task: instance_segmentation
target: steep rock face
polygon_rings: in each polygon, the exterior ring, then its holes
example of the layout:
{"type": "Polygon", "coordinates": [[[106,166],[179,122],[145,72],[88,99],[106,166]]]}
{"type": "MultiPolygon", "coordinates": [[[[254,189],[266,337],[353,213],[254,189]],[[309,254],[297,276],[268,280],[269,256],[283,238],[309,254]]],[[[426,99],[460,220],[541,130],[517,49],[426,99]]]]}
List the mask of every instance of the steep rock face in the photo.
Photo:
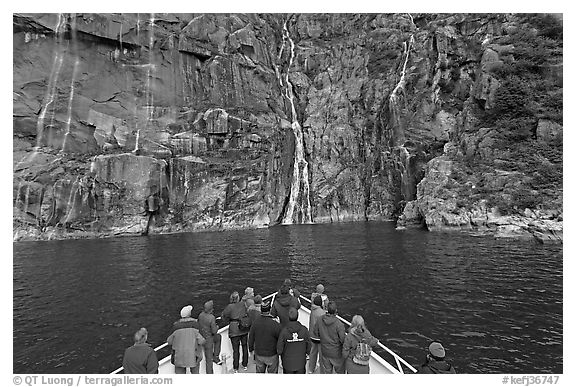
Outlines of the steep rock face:
{"type": "Polygon", "coordinates": [[[508,17],[482,41],[482,53],[476,73],[476,80],[460,111],[455,114],[456,120],[444,149],[444,155],[431,160],[426,167],[425,176],[417,185],[417,198],[406,206],[398,221],[400,227],[423,225],[430,230],[455,230],[494,235],[498,237],[554,242],[562,241],[563,216],[562,203],[562,100],[557,97],[562,89],[562,78],[554,71],[562,65],[561,36],[551,28],[532,29],[526,34],[518,33],[519,28],[533,27],[536,22],[525,16],[517,17],[508,17]]]}
{"type": "MultiPolygon", "coordinates": [[[[369,15],[323,14],[288,15],[102,14],[14,14],[14,239],[60,238],[139,233],[147,226],[149,196],[160,202],[151,232],[165,232],[270,226],[285,221],[287,211],[305,206],[290,200],[309,200],[312,222],[400,218],[400,225],[424,224],[430,229],[478,229],[475,219],[494,212],[497,206],[480,193],[477,203],[457,200],[471,184],[451,178],[471,162],[510,156],[493,145],[501,143],[498,127],[481,123],[483,112],[498,108],[503,81],[497,71],[514,61],[514,46],[498,38],[515,29],[513,17],[498,15],[444,15],[422,14],[369,15]],[[300,145],[304,161],[293,164],[300,145]],[[302,172],[294,183],[295,168],[302,172]]],[[[548,149],[561,140],[562,126],[556,117],[541,116],[534,134],[548,149]]],[[[526,179],[489,169],[470,173],[476,179],[495,176],[510,192],[508,207],[513,206],[515,192],[526,179]]],[[[553,219],[561,219],[562,197],[549,186],[549,194],[557,198],[548,209],[532,207],[530,219],[557,209],[553,219]]],[[[532,235],[558,229],[558,224],[529,226],[532,235]]],[[[548,77],[562,79],[557,64],[547,67],[548,77]]],[[[513,222],[504,223],[497,233],[506,234],[513,222]]],[[[527,220],[523,207],[514,216],[527,220]]]]}

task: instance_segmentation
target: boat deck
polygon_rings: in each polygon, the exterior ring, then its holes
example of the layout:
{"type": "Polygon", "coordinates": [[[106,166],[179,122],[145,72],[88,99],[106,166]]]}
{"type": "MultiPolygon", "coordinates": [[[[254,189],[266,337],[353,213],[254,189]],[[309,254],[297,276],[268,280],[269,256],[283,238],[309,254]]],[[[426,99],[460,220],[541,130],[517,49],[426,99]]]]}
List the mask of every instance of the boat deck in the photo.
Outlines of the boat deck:
{"type": "MultiPolygon", "coordinates": [[[[384,355],[392,359],[392,364],[385,360],[373,350],[370,359],[370,374],[395,374],[404,373],[404,367],[416,374],[416,369],[388,348],[381,343],[377,343],[384,355]]],[[[213,370],[214,374],[224,374],[233,373],[232,358],[232,347],[231,342],[228,336],[228,325],[218,330],[222,337],[220,357],[224,360],[222,365],[213,364],[213,370]]],[[[175,369],[170,361],[172,356],[166,356],[159,361],[159,373],[166,374],[175,374],[175,369]]],[[[299,311],[298,321],[308,328],[311,310],[302,305],[299,311]]],[[[256,373],[254,357],[249,355],[248,364],[248,368],[245,372],[240,362],[240,368],[237,373],[256,373]]],[[[200,363],[200,373],[205,375],[205,358],[200,363]]],[[[162,349],[168,347],[167,342],[155,349],[157,352],[162,349]]],[[[339,316],[337,316],[344,324],[349,326],[351,324],[339,316]]],[[[123,368],[121,367],[111,373],[115,374],[122,372],[123,368]]],[[[265,299],[274,299],[275,293],[263,298],[265,299]]],[[[305,297],[299,296],[309,304],[312,302],[305,297]]],[[[281,358],[278,373],[282,373],[281,358]]],[[[315,373],[319,373],[318,368],[315,373]]]]}

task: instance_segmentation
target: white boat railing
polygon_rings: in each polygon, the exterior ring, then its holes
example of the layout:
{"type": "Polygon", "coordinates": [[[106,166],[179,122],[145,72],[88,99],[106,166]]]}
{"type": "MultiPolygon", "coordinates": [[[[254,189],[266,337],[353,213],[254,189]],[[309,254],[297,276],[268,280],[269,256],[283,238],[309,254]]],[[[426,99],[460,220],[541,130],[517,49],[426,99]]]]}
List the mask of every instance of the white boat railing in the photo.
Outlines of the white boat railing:
{"type": "MultiPolygon", "coordinates": [[[[404,371],[402,365],[403,364],[411,370],[412,372],[417,373],[417,370],[411,365],[394,352],[379,341],[378,342],[378,346],[393,356],[396,362],[398,370],[404,375],[404,371]]],[[[337,314],[336,316],[338,319],[349,326],[352,324],[337,314]]],[[[312,305],[312,301],[304,296],[300,295],[300,297],[312,305]]]]}
{"type": "MultiPolygon", "coordinates": [[[[379,347],[387,352],[394,357],[397,367],[400,373],[404,374],[404,371],[402,365],[403,364],[411,370],[412,372],[417,373],[416,369],[394,352],[379,341],[378,342],[379,347]]],[[[153,349],[156,352],[163,349],[168,346],[168,343],[166,342],[153,349]]],[[[274,301],[277,291],[267,296],[262,299],[264,301],[268,299],[272,298],[272,302],[274,301]]],[[[352,324],[340,316],[335,316],[341,321],[350,327],[352,324]]],[[[119,368],[115,370],[110,374],[117,374],[123,371],[123,367],[119,367],[119,368]]],[[[300,295],[300,297],[312,305],[312,301],[304,296],[300,295]]],[[[220,320],[220,317],[216,318],[220,320]]]]}

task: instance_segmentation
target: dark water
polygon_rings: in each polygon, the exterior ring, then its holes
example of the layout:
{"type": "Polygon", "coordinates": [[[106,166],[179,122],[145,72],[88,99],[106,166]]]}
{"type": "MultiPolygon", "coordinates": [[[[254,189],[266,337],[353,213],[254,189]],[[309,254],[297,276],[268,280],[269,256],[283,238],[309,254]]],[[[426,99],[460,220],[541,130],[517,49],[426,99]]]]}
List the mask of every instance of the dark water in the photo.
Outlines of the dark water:
{"type": "Polygon", "coordinates": [[[307,298],[317,282],[323,283],[330,298],[337,301],[341,315],[348,319],[355,313],[363,314],[369,328],[382,342],[414,365],[421,364],[428,343],[433,339],[442,341],[452,362],[459,373],[563,373],[562,246],[546,246],[450,234],[436,234],[419,231],[396,231],[390,223],[353,223],[349,224],[295,226],[249,231],[164,235],[97,240],[14,243],[14,354],[13,373],[107,373],[120,366],[124,348],[130,345],[133,332],[143,325],[149,329],[149,340],[155,347],[164,341],[182,306],[191,303],[197,315],[204,300],[215,299],[217,313],[221,313],[231,290],[241,291],[249,285],[264,296],[278,288],[284,278],[289,276],[307,298]]]}

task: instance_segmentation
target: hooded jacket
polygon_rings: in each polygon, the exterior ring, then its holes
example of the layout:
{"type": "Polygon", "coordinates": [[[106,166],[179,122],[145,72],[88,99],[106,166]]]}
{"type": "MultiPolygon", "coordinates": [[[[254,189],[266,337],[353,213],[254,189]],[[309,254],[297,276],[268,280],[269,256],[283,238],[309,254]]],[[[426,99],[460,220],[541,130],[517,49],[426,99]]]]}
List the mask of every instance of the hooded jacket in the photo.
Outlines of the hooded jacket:
{"type": "Polygon", "coordinates": [[[318,321],[322,316],[326,314],[326,311],[320,306],[313,304],[312,303],[311,310],[309,323],[309,327],[310,335],[311,339],[318,341],[319,337],[313,335],[312,333],[318,321]]]}
{"type": "Polygon", "coordinates": [[[378,339],[374,338],[371,334],[368,329],[362,331],[356,330],[352,330],[347,334],[343,345],[343,349],[342,353],[344,358],[352,360],[356,353],[356,349],[359,342],[363,340],[369,345],[373,348],[378,344],[378,339]]]}
{"type": "Polygon", "coordinates": [[[272,318],[272,316],[268,314],[264,314],[252,323],[248,339],[248,345],[249,351],[255,351],[255,354],[261,356],[275,356],[277,353],[277,343],[281,328],[280,324],[272,318]]]}
{"type": "Polygon", "coordinates": [[[140,344],[135,344],[125,350],[123,361],[124,373],[127,374],[154,374],[158,373],[158,366],[159,366],[156,354],[149,343],[142,343],[140,344]]]}
{"type": "Polygon", "coordinates": [[[320,338],[322,355],[323,356],[335,359],[342,359],[342,348],[345,338],[345,328],[343,323],[334,315],[324,314],[318,321],[311,334],[314,337],[320,338]]]}
{"type": "Polygon", "coordinates": [[[425,374],[456,374],[454,367],[449,363],[444,360],[439,361],[432,358],[429,358],[426,363],[424,363],[421,367],[420,373],[425,374]]]}
{"type": "Polygon", "coordinates": [[[174,331],[167,339],[168,344],[171,345],[174,352],[174,365],[178,367],[196,367],[200,362],[202,358],[202,354],[203,350],[201,346],[205,343],[205,340],[197,328],[198,324],[196,320],[191,318],[184,318],[174,323],[174,331]]]}
{"type": "Polygon", "coordinates": [[[297,321],[289,321],[285,327],[282,330],[278,339],[277,348],[277,352],[282,358],[282,367],[289,371],[296,371],[305,369],[306,361],[306,355],[310,353],[311,347],[310,335],[307,328],[297,321]]]}
{"type": "Polygon", "coordinates": [[[278,294],[276,297],[271,309],[271,315],[274,317],[278,316],[282,327],[286,326],[289,321],[288,312],[289,308],[292,307],[299,309],[301,305],[297,297],[293,296],[289,294],[278,294]]]}

